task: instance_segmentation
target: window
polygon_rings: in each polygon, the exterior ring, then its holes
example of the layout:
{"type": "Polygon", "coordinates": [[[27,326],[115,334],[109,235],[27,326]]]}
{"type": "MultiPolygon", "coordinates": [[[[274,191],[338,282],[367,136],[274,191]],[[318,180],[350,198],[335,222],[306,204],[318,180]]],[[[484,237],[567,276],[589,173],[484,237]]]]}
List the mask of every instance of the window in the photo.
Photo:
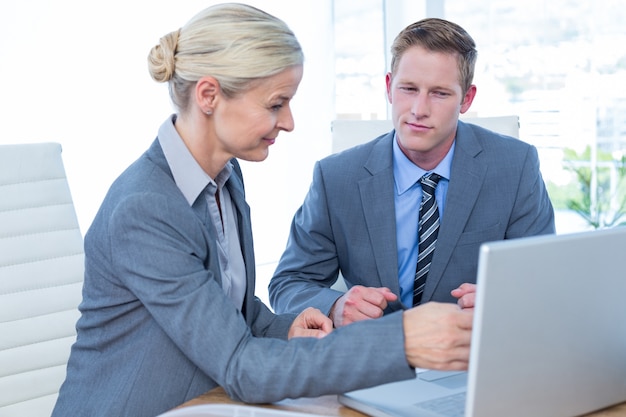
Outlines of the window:
{"type": "Polygon", "coordinates": [[[388,69],[380,66],[395,35],[406,25],[428,15],[447,18],[463,26],[476,41],[479,54],[474,81],[479,91],[469,113],[476,116],[516,114],[520,117],[520,138],[538,147],[542,165],[542,172],[557,211],[557,232],[567,232],[590,228],[593,223],[568,208],[573,202],[582,204],[587,192],[589,215],[593,217],[594,208],[607,211],[611,219],[616,210],[626,210],[626,176],[623,171],[626,145],[626,64],[626,31],[622,28],[626,15],[626,1],[580,2],[573,0],[533,0],[522,2],[511,0],[486,0],[478,2],[459,0],[428,0],[421,2],[408,14],[404,9],[416,2],[371,0],[361,3],[356,8],[350,0],[335,0],[336,56],[336,106],[338,118],[376,119],[388,117],[380,104],[384,100],[384,74],[388,69]],[[381,46],[384,31],[375,38],[364,34],[358,28],[380,28],[384,21],[390,34],[381,46]],[[589,171],[587,181],[580,182],[569,161],[573,155],[578,166],[589,171]],[[389,30],[390,22],[398,28],[394,31],[389,30]]]}
{"type": "MultiPolygon", "coordinates": [[[[475,115],[519,114],[521,138],[539,147],[544,176],[557,208],[558,231],[580,230],[590,225],[566,207],[567,199],[580,192],[581,185],[564,166],[565,148],[575,150],[576,166],[599,167],[586,186],[610,194],[592,198],[589,206],[619,208],[624,193],[623,162],[626,146],[626,35],[626,0],[583,2],[572,0],[485,0],[474,2],[455,0],[256,0],[248,2],[285,20],[300,39],[306,54],[305,76],[293,103],[296,128],[293,133],[281,135],[265,163],[243,165],[247,195],[252,211],[261,298],[274,265],[285,246],[290,220],[308,189],[314,162],[331,152],[330,123],[335,118],[387,119],[388,115],[384,83],[390,43],[405,25],[429,15],[448,18],[464,26],[476,40],[479,52],[476,80],[478,95],[470,111],[475,115]]],[[[63,155],[81,227],[84,234],[112,180],[150,144],[164,118],[171,112],[165,86],[153,83],[146,70],[146,56],[159,37],[183,24],[196,12],[219,1],[190,0],[176,5],[161,0],[90,2],[76,0],[34,0],[29,2],[9,1],[0,2],[1,78],[5,80],[0,108],[4,123],[1,143],[55,141],[63,144],[63,155]]]]}

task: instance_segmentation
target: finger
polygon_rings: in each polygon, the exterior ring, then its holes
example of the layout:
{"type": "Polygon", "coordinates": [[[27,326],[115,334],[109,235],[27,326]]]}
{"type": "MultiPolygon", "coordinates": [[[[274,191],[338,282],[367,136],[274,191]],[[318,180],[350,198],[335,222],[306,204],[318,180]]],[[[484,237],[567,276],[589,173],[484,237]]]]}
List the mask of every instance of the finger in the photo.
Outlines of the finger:
{"type": "Polygon", "coordinates": [[[313,316],[313,320],[309,317],[302,317],[302,319],[295,322],[290,329],[288,334],[288,338],[297,337],[322,337],[332,332],[333,328],[332,322],[330,319],[322,320],[316,320],[313,316]]]}
{"type": "Polygon", "coordinates": [[[357,305],[346,305],[344,308],[344,317],[352,321],[358,321],[368,319],[372,319],[381,317],[384,311],[379,307],[375,305],[371,304],[367,302],[363,302],[357,305]]]}
{"type": "Polygon", "coordinates": [[[463,309],[473,308],[475,305],[475,295],[474,293],[470,293],[465,295],[458,299],[457,304],[463,309]]]}
{"type": "Polygon", "coordinates": [[[383,315],[383,311],[387,306],[387,302],[380,293],[373,299],[364,299],[359,303],[354,306],[356,310],[355,314],[362,319],[367,318],[371,319],[380,317],[383,315]]]}
{"type": "Polygon", "coordinates": [[[331,311],[333,321],[336,327],[340,327],[361,320],[378,318],[383,315],[383,309],[386,308],[387,303],[378,288],[358,286],[354,286],[336,301],[331,311]]]}
{"type": "Polygon", "coordinates": [[[432,350],[422,351],[417,355],[408,358],[410,363],[414,366],[422,368],[442,370],[466,370],[469,362],[469,346],[462,347],[459,347],[452,350],[432,350]]]}
{"type": "Polygon", "coordinates": [[[325,315],[318,309],[312,307],[308,307],[301,313],[304,323],[304,327],[311,329],[320,329],[328,331],[332,329],[332,321],[329,317],[325,315]]]}
{"type": "MultiPolygon", "coordinates": [[[[382,288],[376,288],[376,289],[384,298],[386,302],[398,300],[398,296],[392,292],[389,288],[385,287],[380,287],[382,288]]],[[[386,305],[383,307],[386,308],[386,305]]]]}
{"type": "Polygon", "coordinates": [[[463,289],[457,288],[451,291],[451,295],[453,295],[456,299],[460,298],[466,294],[467,293],[462,290],[463,289]]]}
{"type": "Polygon", "coordinates": [[[444,362],[434,362],[427,368],[430,369],[450,371],[464,371],[468,369],[469,362],[466,360],[459,359],[455,360],[452,360],[444,362]]]}
{"type": "Polygon", "coordinates": [[[383,305],[386,305],[384,298],[376,289],[362,287],[346,297],[343,308],[343,316],[356,320],[367,318],[373,318],[380,317],[382,314],[383,305]]]}
{"type": "Polygon", "coordinates": [[[310,329],[315,329],[320,330],[326,333],[327,334],[333,331],[333,325],[332,320],[325,316],[323,316],[320,320],[316,320],[308,326],[306,326],[310,329]]]}
{"type": "Polygon", "coordinates": [[[467,282],[464,283],[460,285],[461,286],[459,287],[465,291],[470,292],[475,292],[476,290],[476,284],[467,282]]]}
{"type": "Polygon", "coordinates": [[[398,297],[391,292],[388,288],[384,287],[377,288],[369,287],[364,289],[359,293],[364,301],[375,306],[376,306],[382,310],[387,307],[387,301],[394,301],[398,297]]]}
{"type": "MultiPolygon", "coordinates": [[[[473,326],[473,320],[474,316],[473,309],[465,309],[460,311],[458,320],[457,324],[459,328],[467,330],[472,330],[473,326]]],[[[469,340],[471,336],[471,332],[468,332],[467,337],[467,342],[469,345],[469,340]]]]}
{"type": "Polygon", "coordinates": [[[474,284],[468,283],[464,283],[459,286],[459,287],[455,289],[451,292],[453,296],[457,297],[457,298],[467,294],[474,293],[476,292],[476,285],[474,284]]]}
{"type": "Polygon", "coordinates": [[[318,332],[323,333],[319,330],[313,329],[307,329],[300,327],[298,328],[293,330],[292,334],[289,335],[289,339],[293,339],[295,337],[312,337],[319,338],[317,334],[318,332]]]}
{"type": "MultiPolygon", "coordinates": [[[[450,355],[443,357],[435,355],[428,357],[424,355],[419,359],[419,367],[421,368],[441,370],[466,370],[469,362],[469,350],[463,350],[459,349],[459,350],[450,355]]],[[[417,358],[415,358],[416,362],[417,358]]]]}
{"type": "Polygon", "coordinates": [[[456,288],[451,291],[458,294],[460,293],[465,294],[467,290],[466,289],[465,284],[466,283],[462,284],[456,288]]]}
{"type": "Polygon", "coordinates": [[[295,329],[293,335],[289,338],[299,337],[303,337],[322,338],[328,335],[331,332],[326,332],[322,330],[318,329],[313,329],[297,328],[299,329],[295,329]]]}

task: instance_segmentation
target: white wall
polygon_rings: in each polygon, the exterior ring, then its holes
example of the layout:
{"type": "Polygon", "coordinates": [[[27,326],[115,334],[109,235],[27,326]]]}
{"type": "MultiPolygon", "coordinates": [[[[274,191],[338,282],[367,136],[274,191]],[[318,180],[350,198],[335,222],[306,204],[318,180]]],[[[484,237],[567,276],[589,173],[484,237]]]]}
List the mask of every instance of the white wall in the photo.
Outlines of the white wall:
{"type": "MultiPolygon", "coordinates": [[[[120,172],[149,146],[155,137],[159,125],[172,111],[166,86],[152,81],[147,70],[146,58],[150,49],[165,34],[180,27],[196,13],[216,1],[188,0],[174,3],[162,0],[87,2],[80,0],[17,0],[0,2],[0,77],[2,84],[0,103],[1,143],[53,141],[63,144],[63,156],[82,231],[85,233],[109,185],[120,172]]],[[[333,50],[327,46],[332,44],[332,2],[315,0],[258,0],[247,2],[285,20],[301,40],[306,58],[304,78],[293,103],[296,128],[292,134],[281,134],[265,163],[244,164],[248,199],[252,207],[259,263],[277,258],[283,249],[290,219],[303,197],[310,178],[313,162],[330,152],[330,123],[333,113],[333,50]]]]}

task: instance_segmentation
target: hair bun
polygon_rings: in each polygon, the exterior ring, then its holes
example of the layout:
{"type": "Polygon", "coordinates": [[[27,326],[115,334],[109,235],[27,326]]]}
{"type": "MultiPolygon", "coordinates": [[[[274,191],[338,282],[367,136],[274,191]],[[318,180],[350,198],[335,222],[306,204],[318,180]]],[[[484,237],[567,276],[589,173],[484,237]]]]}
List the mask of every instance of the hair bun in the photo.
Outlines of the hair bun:
{"type": "Polygon", "coordinates": [[[161,38],[159,44],[152,48],[148,57],[149,71],[153,79],[158,82],[167,82],[173,77],[175,70],[175,55],[177,48],[180,29],[168,34],[161,38]]]}

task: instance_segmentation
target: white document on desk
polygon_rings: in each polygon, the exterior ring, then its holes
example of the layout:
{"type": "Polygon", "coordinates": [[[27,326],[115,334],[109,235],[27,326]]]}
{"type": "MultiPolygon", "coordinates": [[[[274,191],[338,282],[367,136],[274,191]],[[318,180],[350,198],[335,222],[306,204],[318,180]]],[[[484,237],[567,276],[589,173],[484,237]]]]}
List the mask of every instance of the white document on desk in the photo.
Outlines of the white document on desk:
{"type": "Polygon", "coordinates": [[[156,417],[288,417],[320,417],[321,415],[315,414],[303,413],[244,405],[224,404],[203,404],[172,410],[156,417]]]}

